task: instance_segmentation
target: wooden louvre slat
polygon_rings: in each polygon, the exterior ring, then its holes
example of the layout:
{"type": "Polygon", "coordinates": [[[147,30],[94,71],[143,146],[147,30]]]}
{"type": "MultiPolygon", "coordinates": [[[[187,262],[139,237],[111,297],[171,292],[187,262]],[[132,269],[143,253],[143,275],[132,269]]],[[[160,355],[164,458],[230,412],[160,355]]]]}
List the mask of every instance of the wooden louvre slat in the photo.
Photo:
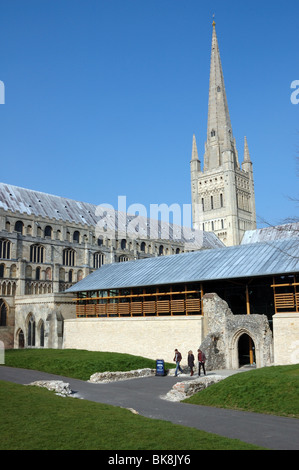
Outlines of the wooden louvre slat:
{"type": "Polygon", "coordinates": [[[106,304],[97,304],[96,307],[96,311],[97,315],[101,316],[106,315],[106,304]]]}
{"type": "Polygon", "coordinates": [[[169,313],[170,311],[170,301],[168,300],[163,300],[161,301],[157,301],[157,313],[160,314],[165,313],[169,313]]]}
{"type": "Polygon", "coordinates": [[[276,308],[280,309],[289,308],[294,308],[295,304],[294,299],[294,294],[292,293],[283,293],[281,294],[275,294],[275,302],[276,308]]]}
{"type": "Polygon", "coordinates": [[[110,315],[116,315],[118,313],[117,310],[118,304],[116,303],[112,303],[114,304],[107,304],[107,314],[110,315]]]}
{"type": "Polygon", "coordinates": [[[118,311],[119,315],[126,315],[130,314],[130,303],[128,302],[124,303],[119,303],[118,306],[118,311]]]}
{"type": "Polygon", "coordinates": [[[131,314],[133,315],[137,315],[142,314],[142,302],[132,302],[131,305],[131,314]]]}
{"type": "Polygon", "coordinates": [[[186,302],[186,312],[199,312],[200,310],[200,300],[198,299],[187,299],[186,302]]]}
{"type": "Polygon", "coordinates": [[[76,305],[76,315],[78,316],[85,315],[85,305],[76,305]]]}
{"type": "Polygon", "coordinates": [[[172,300],[171,303],[171,312],[176,313],[183,313],[185,310],[185,301],[182,299],[178,300],[172,300]]]}
{"type": "Polygon", "coordinates": [[[86,307],[86,316],[94,316],[96,315],[95,304],[87,304],[86,307]]]}
{"type": "Polygon", "coordinates": [[[144,314],[155,314],[156,312],[156,302],[154,301],[144,301],[143,304],[143,310],[144,314]]]}

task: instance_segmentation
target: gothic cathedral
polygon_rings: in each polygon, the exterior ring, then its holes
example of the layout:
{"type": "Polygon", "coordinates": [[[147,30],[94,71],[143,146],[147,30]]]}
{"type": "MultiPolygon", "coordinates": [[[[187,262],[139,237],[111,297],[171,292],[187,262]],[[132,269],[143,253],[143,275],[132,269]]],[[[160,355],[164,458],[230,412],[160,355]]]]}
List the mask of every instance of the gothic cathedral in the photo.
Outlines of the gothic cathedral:
{"type": "Polygon", "coordinates": [[[256,229],[256,220],[254,186],[252,164],[249,153],[246,136],[244,143],[244,156],[242,166],[239,165],[238,154],[230,120],[220,56],[215,25],[213,21],[212,48],[211,53],[207,139],[205,146],[203,170],[198,155],[195,136],[193,136],[191,167],[191,184],[193,228],[207,231],[214,232],[225,245],[231,246],[240,244],[245,231],[256,229]]]}

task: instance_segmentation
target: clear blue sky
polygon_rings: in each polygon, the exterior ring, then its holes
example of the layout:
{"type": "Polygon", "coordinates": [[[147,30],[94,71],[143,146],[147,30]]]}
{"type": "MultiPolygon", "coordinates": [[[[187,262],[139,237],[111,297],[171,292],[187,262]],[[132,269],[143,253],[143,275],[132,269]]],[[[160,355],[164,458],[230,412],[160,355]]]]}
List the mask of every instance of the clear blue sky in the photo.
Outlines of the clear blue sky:
{"type": "Polygon", "coordinates": [[[117,196],[127,196],[127,205],[138,203],[149,209],[150,204],[189,204],[191,200],[190,179],[190,163],[193,132],[197,140],[199,158],[203,160],[207,121],[209,73],[213,13],[215,17],[231,120],[241,162],[243,157],[243,141],[246,134],[254,169],[257,216],[273,224],[280,223],[287,217],[295,215],[298,208],[289,198],[298,196],[298,176],[295,171],[299,145],[299,105],[291,104],[291,82],[299,79],[298,0],[249,1],[153,0],[0,0],[0,79],[5,85],[5,104],[0,106],[0,146],[1,166],[0,181],[28,188],[97,204],[108,203],[117,208],[117,196]]]}

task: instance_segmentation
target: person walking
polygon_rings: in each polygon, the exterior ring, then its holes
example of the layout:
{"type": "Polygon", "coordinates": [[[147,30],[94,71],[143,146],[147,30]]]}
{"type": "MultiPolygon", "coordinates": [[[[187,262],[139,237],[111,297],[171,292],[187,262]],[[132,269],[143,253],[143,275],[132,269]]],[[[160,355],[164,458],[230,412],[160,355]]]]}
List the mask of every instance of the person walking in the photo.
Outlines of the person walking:
{"type": "Polygon", "coordinates": [[[178,372],[178,369],[182,374],[183,372],[183,370],[181,368],[180,363],[182,359],[182,355],[181,354],[178,350],[179,349],[175,349],[175,355],[173,360],[176,362],[175,376],[177,376],[178,372]]]}
{"type": "Polygon", "coordinates": [[[191,350],[188,353],[188,365],[190,368],[191,374],[189,375],[193,376],[194,372],[193,370],[194,366],[194,356],[191,350]]]}
{"type": "Polygon", "coordinates": [[[200,371],[202,366],[204,374],[205,375],[206,375],[205,366],[206,357],[204,353],[199,348],[198,350],[198,376],[200,376],[200,371]]]}

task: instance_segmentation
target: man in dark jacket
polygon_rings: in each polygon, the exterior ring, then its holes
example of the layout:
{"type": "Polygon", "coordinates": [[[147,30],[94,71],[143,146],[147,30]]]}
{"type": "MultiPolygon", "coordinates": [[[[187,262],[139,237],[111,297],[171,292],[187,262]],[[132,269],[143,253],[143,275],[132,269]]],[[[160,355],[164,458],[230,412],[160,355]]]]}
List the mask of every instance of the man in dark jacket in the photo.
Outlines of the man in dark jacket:
{"type": "Polygon", "coordinates": [[[202,366],[204,374],[205,375],[206,375],[205,366],[206,357],[204,353],[199,349],[198,350],[198,374],[200,377],[200,371],[202,366]]]}
{"type": "Polygon", "coordinates": [[[175,376],[177,376],[178,372],[179,369],[182,374],[183,371],[180,366],[180,363],[182,359],[182,355],[181,354],[178,350],[179,349],[175,349],[175,355],[173,360],[177,363],[176,364],[175,376]]]}

